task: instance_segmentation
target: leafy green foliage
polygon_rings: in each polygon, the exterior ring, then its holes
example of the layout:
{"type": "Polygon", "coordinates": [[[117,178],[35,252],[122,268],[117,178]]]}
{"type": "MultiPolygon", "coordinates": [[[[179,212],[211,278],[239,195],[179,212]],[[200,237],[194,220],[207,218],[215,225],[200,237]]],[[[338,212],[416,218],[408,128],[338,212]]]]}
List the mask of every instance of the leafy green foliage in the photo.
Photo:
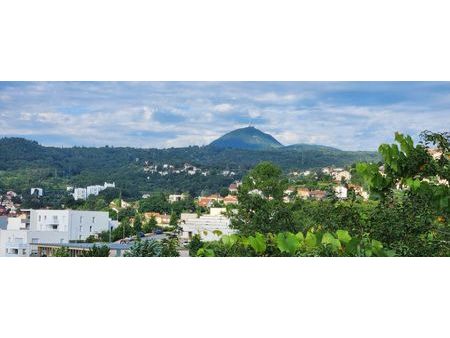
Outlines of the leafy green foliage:
{"type": "Polygon", "coordinates": [[[178,241],[176,237],[174,238],[165,238],[160,241],[152,239],[148,240],[143,240],[134,242],[130,250],[125,253],[124,256],[129,257],[176,257],[180,255],[177,249],[178,245],[178,241]]]}
{"type": "Polygon", "coordinates": [[[205,257],[213,257],[220,256],[224,257],[243,256],[287,256],[291,257],[302,256],[392,256],[396,254],[391,250],[387,250],[379,241],[369,239],[368,237],[361,238],[357,237],[352,237],[348,232],[344,230],[334,233],[317,230],[310,230],[305,234],[300,232],[296,234],[289,232],[284,232],[273,235],[269,233],[265,235],[258,233],[254,236],[246,236],[234,234],[229,236],[224,237],[221,241],[206,242],[196,251],[196,256],[205,257]]]}
{"type": "Polygon", "coordinates": [[[92,248],[86,251],[82,252],[81,257],[109,257],[110,251],[110,249],[105,245],[98,246],[94,244],[92,248]]]}
{"type": "Polygon", "coordinates": [[[70,257],[70,254],[68,248],[64,247],[60,247],[55,250],[54,255],[56,257],[70,257]]]}

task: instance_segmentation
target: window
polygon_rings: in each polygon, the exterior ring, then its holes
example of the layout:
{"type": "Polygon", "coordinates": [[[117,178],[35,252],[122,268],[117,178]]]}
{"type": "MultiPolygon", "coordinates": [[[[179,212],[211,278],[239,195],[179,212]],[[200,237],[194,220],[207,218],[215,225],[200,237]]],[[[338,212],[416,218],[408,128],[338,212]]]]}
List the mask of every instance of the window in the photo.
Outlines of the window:
{"type": "Polygon", "coordinates": [[[31,244],[32,243],[39,243],[39,238],[32,238],[31,244]]]}
{"type": "Polygon", "coordinates": [[[38,217],[38,221],[41,222],[41,218],[42,218],[40,214],[38,217]]]}
{"type": "Polygon", "coordinates": [[[80,232],[82,232],[83,227],[80,225],[80,232]]]}
{"type": "Polygon", "coordinates": [[[44,214],[44,220],[48,219],[47,218],[46,214],[45,216],[44,214]]]}
{"type": "Polygon", "coordinates": [[[95,223],[95,217],[92,217],[92,223],[95,223]]]}
{"type": "Polygon", "coordinates": [[[92,227],[91,225],[89,231],[92,232],[92,227]]]}
{"type": "Polygon", "coordinates": [[[80,216],[80,222],[81,224],[83,220],[83,216],[80,216]]]}

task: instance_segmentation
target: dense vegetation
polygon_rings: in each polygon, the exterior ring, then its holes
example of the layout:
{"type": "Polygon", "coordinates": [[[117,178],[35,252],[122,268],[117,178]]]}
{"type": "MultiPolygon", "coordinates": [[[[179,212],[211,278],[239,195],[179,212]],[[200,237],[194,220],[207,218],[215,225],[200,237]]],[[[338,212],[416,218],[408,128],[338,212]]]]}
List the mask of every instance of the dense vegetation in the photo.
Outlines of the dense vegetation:
{"type": "Polygon", "coordinates": [[[284,170],[317,168],[331,165],[344,166],[358,161],[377,160],[378,156],[372,152],[349,152],[321,146],[308,146],[286,147],[271,150],[223,149],[210,146],[162,149],[146,149],[103,147],[99,148],[79,147],[68,148],[44,147],[35,142],[17,138],[2,138],[0,142],[0,191],[10,189],[23,194],[29,193],[30,187],[43,187],[50,200],[65,195],[66,185],[83,187],[88,185],[101,184],[105,181],[114,182],[122,191],[123,197],[137,199],[144,194],[158,191],[167,192],[187,192],[194,196],[202,194],[216,192],[227,186],[233,181],[240,178],[249,170],[262,161],[269,161],[277,164],[284,170]],[[145,161],[149,163],[161,165],[167,163],[180,167],[187,163],[209,171],[210,175],[204,176],[200,174],[189,175],[185,173],[162,176],[157,173],[150,174],[143,171],[145,161]],[[232,170],[237,174],[233,177],[220,175],[224,169],[232,170]]]}
{"type": "Polygon", "coordinates": [[[448,133],[438,134],[423,132],[421,144],[415,145],[410,137],[396,134],[396,144],[380,146],[379,150],[385,166],[380,169],[378,164],[360,162],[356,167],[357,176],[370,190],[371,197],[368,202],[353,195],[348,200],[340,200],[330,197],[322,201],[296,199],[292,204],[283,202],[283,192],[288,184],[279,167],[267,162],[259,164],[244,178],[238,194],[239,202],[236,212],[229,211],[233,226],[239,235],[226,236],[220,241],[205,243],[196,238],[191,242],[191,254],[202,256],[251,256],[260,255],[321,256],[325,255],[348,256],[387,255],[410,256],[450,256],[450,250],[450,200],[450,150],[448,133]],[[431,155],[429,149],[434,147],[436,156],[431,155]],[[283,249],[287,244],[291,249],[283,249]]]}

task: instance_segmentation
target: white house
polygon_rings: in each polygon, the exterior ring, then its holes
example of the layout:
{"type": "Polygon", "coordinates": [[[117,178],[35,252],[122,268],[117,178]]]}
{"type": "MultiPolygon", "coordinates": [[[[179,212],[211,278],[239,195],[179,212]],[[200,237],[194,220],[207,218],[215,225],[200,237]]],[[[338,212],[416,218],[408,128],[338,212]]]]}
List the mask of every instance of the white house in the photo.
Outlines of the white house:
{"type": "Polygon", "coordinates": [[[44,196],[43,195],[43,189],[41,188],[31,188],[30,193],[31,195],[35,194],[39,196],[40,197],[44,196]]]}
{"type": "Polygon", "coordinates": [[[184,194],[171,194],[168,199],[170,203],[172,203],[186,199],[186,195],[184,194]]]}
{"type": "Polygon", "coordinates": [[[203,215],[199,217],[194,213],[182,213],[180,217],[181,221],[180,225],[183,230],[182,235],[182,239],[189,240],[196,234],[200,235],[201,239],[205,241],[211,241],[220,239],[221,236],[231,234],[236,232],[235,230],[230,228],[230,219],[222,214],[223,208],[213,208],[209,215],[203,215]]]}
{"type": "Polygon", "coordinates": [[[348,195],[348,189],[344,186],[338,186],[334,188],[336,197],[340,199],[346,199],[348,195]]]}
{"type": "Polygon", "coordinates": [[[79,199],[85,200],[87,197],[87,192],[86,188],[75,188],[74,191],[73,196],[75,200],[81,200],[79,199]]]}
{"type": "Polygon", "coordinates": [[[91,186],[87,186],[86,190],[86,194],[88,198],[91,195],[98,196],[101,191],[104,190],[104,186],[98,185],[95,185],[91,186]]]}
{"type": "Polygon", "coordinates": [[[42,243],[68,243],[69,241],[84,240],[91,235],[94,235],[104,231],[112,230],[118,224],[111,221],[107,212],[70,210],[35,210],[31,209],[30,214],[29,221],[18,218],[8,218],[7,230],[0,230],[0,256],[28,256],[33,253],[33,244],[42,243]]]}

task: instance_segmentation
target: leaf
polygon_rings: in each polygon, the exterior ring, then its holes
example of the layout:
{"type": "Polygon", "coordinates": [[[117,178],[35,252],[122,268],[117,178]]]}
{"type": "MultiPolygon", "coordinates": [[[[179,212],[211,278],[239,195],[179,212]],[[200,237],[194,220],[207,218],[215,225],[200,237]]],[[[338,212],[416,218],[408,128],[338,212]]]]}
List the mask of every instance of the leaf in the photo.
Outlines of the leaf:
{"type": "Polygon", "coordinates": [[[296,235],[300,242],[301,243],[305,242],[304,241],[304,236],[302,232],[298,232],[296,235]]]}
{"type": "Polygon", "coordinates": [[[352,239],[352,238],[347,230],[337,230],[336,233],[336,235],[340,242],[344,243],[345,244],[349,243],[352,239]]]}
{"type": "Polygon", "coordinates": [[[251,236],[248,237],[248,241],[250,246],[254,249],[257,254],[261,254],[265,252],[266,248],[266,241],[265,236],[259,233],[256,233],[255,237],[251,236]]]}
{"type": "Polygon", "coordinates": [[[300,246],[300,242],[298,237],[292,233],[288,232],[283,232],[285,233],[279,233],[277,236],[277,245],[280,251],[283,253],[285,252],[291,254],[289,255],[294,255],[299,248],[300,246]]]}
{"type": "Polygon", "coordinates": [[[340,241],[334,237],[331,233],[327,232],[323,234],[321,243],[326,246],[329,245],[335,251],[337,251],[341,246],[340,241]]]}
{"type": "Polygon", "coordinates": [[[317,245],[317,239],[316,235],[309,231],[308,231],[306,235],[305,241],[304,241],[306,246],[310,248],[315,248],[317,245]]]}
{"type": "Polygon", "coordinates": [[[230,235],[226,235],[222,236],[221,240],[224,245],[228,248],[234,247],[232,246],[235,245],[238,240],[238,236],[234,234],[230,235]]]}
{"type": "Polygon", "coordinates": [[[197,252],[197,256],[200,257],[215,257],[215,254],[213,250],[211,249],[200,248],[197,252]]]}

